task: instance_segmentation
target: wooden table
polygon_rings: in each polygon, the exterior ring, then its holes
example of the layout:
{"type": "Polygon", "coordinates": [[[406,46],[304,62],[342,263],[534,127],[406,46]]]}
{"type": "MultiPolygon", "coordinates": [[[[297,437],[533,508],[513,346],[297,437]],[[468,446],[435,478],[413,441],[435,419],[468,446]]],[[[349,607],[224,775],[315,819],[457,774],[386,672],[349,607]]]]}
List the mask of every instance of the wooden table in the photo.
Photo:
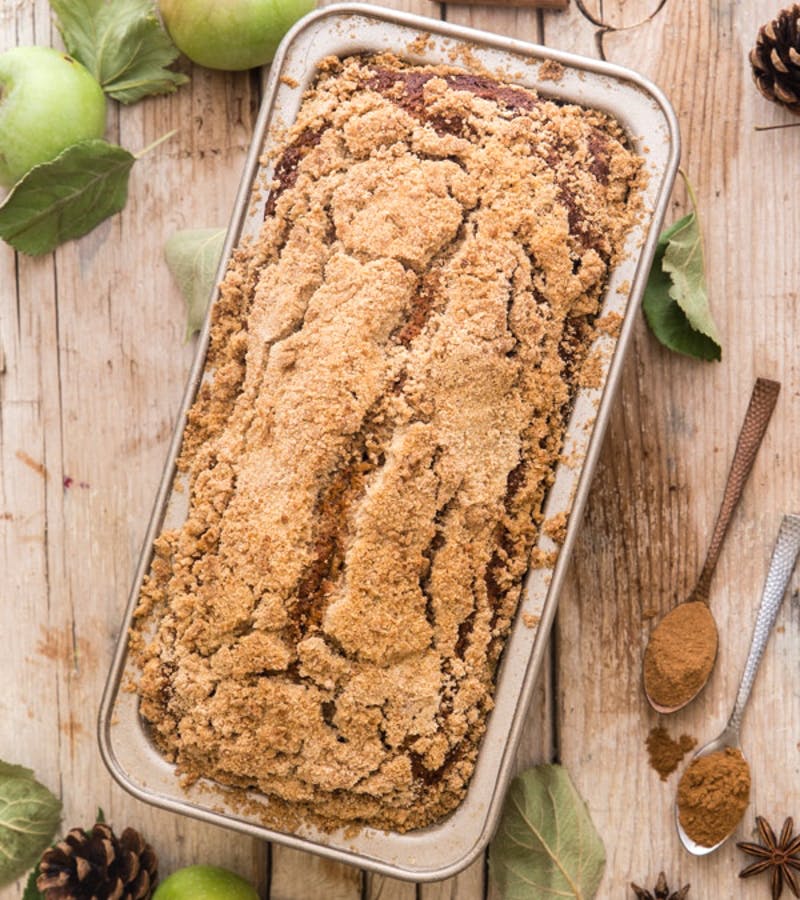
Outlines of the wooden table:
{"type": "MultiPolygon", "coordinates": [[[[778,406],[723,552],[711,595],[721,634],[720,656],[709,688],[690,709],[663,722],[674,737],[686,731],[703,742],[720,731],[733,701],[774,536],[782,514],[800,508],[800,455],[797,451],[800,313],[800,208],[796,194],[800,129],[755,130],[797,121],[756,94],[746,57],[759,25],[778,13],[772,0],[666,0],[572,0],[566,13],[456,6],[411,0],[403,8],[453,21],[608,59],[640,70],[667,91],[681,120],[684,166],[696,187],[701,210],[712,305],[725,344],[722,364],[698,363],[663,350],[639,322],[552,638],[551,651],[519,753],[519,767],[550,759],[567,765],[604,839],[609,859],[599,898],[631,898],[630,880],[652,887],[662,867],[673,889],[690,880],[692,898],[769,896],[764,880],[737,881],[746,859],[731,843],[708,860],[694,860],[679,848],[671,817],[677,774],[663,783],[648,764],[644,739],[660,719],[646,706],[640,687],[641,656],[654,619],[687,593],[699,571],[752,383],[758,374],[783,382],[778,406]]],[[[154,98],[124,110],[112,103],[107,136],[135,152],[174,127],[178,135],[136,164],[126,210],[83,239],[33,261],[0,244],[0,756],[30,767],[64,802],[64,826],[91,825],[98,805],[115,826],[135,825],[157,846],[164,873],[193,862],[223,863],[253,880],[269,900],[434,900],[497,897],[481,861],[448,882],[415,887],[155,810],[129,797],[112,782],[101,761],[94,736],[97,708],[141,542],[194,347],[184,340],[184,304],[163,260],[163,242],[178,228],[226,224],[260,99],[260,73],[220,74],[185,65],[192,82],[170,98],[154,98]]],[[[787,814],[800,819],[800,606],[795,592],[786,600],[755,687],[743,737],[753,776],[752,802],[737,835],[748,838],[757,812],[779,826],[787,814]]],[[[11,0],[0,7],[0,46],[60,43],[45,0],[11,0]]],[[[674,216],[686,210],[683,189],[674,194],[674,216]]],[[[21,897],[20,883],[0,891],[2,899],[21,897]]]]}

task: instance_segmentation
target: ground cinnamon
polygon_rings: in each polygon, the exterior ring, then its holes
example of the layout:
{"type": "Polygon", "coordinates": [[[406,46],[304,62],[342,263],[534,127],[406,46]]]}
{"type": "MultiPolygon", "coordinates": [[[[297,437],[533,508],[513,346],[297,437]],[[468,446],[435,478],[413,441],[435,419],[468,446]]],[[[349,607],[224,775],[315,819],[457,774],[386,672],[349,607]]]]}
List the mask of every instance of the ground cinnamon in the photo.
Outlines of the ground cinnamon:
{"type": "Polygon", "coordinates": [[[669,709],[680,707],[691,699],[702,687],[713,665],[717,650],[718,637],[715,622],[707,605],[700,600],[681,604],[665,617],[652,633],[644,658],[644,685],[648,696],[656,705],[669,709]]]}
{"type": "Polygon", "coordinates": [[[686,753],[692,750],[697,745],[697,740],[689,735],[683,734],[677,741],[672,738],[663,726],[657,726],[650,731],[646,743],[650,764],[664,781],[676,769],[686,753]]]}
{"type": "Polygon", "coordinates": [[[705,847],[713,847],[730,834],[739,822],[749,802],[750,782],[750,773],[748,764],[738,749],[728,747],[695,759],[680,778],[677,798],[680,823],[687,835],[696,843],[705,847]]]}

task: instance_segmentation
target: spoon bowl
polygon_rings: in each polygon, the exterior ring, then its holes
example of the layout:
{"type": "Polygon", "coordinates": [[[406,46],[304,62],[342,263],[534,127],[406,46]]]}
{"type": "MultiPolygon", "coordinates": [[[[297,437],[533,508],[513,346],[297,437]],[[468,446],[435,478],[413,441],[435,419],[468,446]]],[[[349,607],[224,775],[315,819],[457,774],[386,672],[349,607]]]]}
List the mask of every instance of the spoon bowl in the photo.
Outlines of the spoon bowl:
{"type": "MultiPolygon", "coordinates": [[[[693,756],[689,764],[702,757],[728,748],[735,749],[741,754],[747,764],[747,760],[741,749],[738,731],[732,729],[729,725],[718,737],[709,742],[697,751],[693,756]]],[[[723,845],[732,835],[735,828],[713,846],[705,846],[696,842],[686,833],[680,820],[680,812],[678,802],[674,806],[676,827],[680,841],[686,850],[696,856],[704,856],[713,852],[723,845]]]]}

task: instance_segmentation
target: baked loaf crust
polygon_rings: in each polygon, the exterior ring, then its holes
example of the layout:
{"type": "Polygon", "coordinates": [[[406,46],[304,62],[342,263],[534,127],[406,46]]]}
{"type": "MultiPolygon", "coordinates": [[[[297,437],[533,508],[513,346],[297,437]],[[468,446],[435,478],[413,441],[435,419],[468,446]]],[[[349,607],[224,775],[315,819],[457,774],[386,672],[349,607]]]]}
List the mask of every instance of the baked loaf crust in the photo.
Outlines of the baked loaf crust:
{"type": "Polygon", "coordinates": [[[188,780],[203,777],[270,796],[270,823],[290,829],[305,821],[324,828],[365,824],[402,831],[432,823],[456,807],[465,793],[492,701],[495,672],[542,522],[542,510],[609,273],[637,214],[641,162],[628,148],[621,128],[603,113],[541,100],[534,92],[456,68],[411,66],[386,55],[326,60],[278,154],[261,236],[237,249],[215,306],[207,367],[215,376],[204,384],[188,417],[179,467],[189,478],[190,510],[184,526],[160,534],[132,629],[131,646],[140,668],[140,709],[158,746],[188,780]]]}

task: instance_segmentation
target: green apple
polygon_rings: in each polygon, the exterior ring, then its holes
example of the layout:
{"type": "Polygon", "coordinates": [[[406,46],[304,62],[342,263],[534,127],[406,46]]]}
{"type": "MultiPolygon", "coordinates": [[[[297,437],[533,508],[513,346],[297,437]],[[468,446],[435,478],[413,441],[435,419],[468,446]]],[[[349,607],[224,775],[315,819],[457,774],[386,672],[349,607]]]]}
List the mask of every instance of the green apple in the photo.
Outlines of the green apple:
{"type": "Polygon", "coordinates": [[[257,892],[250,884],[238,875],[224,868],[206,865],[194,865],[177,870],[159,885],[151,900],[259,900],[257,892]]]}
{"type": "Polygon", "coordinates": [[[0,54],[0,184],[10,187],[34,166],[51,160],[67,147],[82,140],[102,137],[105,129],[106,102],[103,90],[88,70],[66,53],[48,47],[26,46],[14,48],[0,54]]]}
{"type": "Polygon", "coordinates": [[[227,70],[244,70],[270,62],[282,37],[296,21],[314,7],[314,0],[204,0],[160,0],[159,5],[164,24],[176,46],[195,63],[209,68],[227,70]]]}

